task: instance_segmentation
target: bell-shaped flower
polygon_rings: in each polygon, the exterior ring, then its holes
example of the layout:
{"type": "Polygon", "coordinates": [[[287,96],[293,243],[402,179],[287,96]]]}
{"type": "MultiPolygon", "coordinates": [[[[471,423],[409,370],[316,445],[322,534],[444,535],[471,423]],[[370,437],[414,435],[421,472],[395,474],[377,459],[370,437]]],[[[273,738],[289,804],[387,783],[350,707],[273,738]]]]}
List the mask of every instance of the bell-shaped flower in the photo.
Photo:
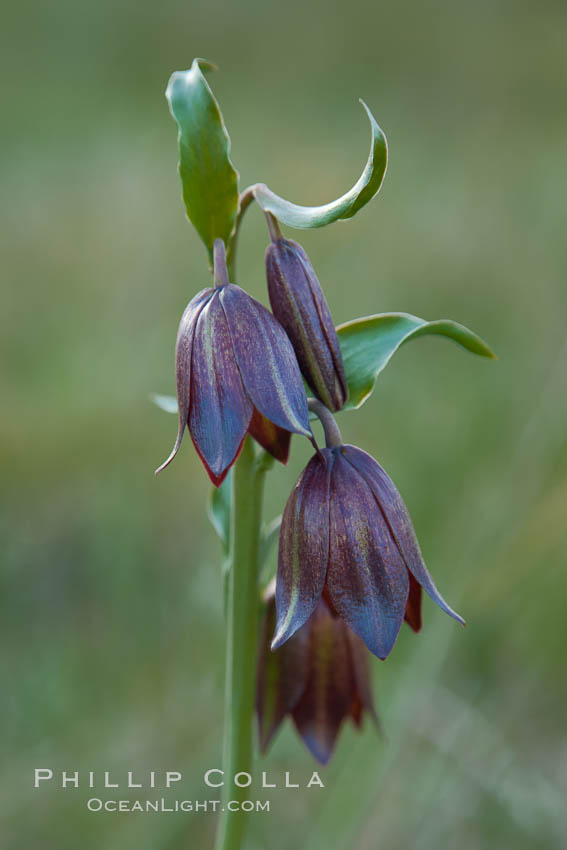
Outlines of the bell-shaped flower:
{"type": "Polygon", "coordinates": [[[421,587],[448,614],[463,623],[463,619],[449,607],[438,591],[425,565],[406,506],[389,476],[372,457],[360,449],[340,442],[340,434],[336,428],[337,438],[314,455],[297,482],[288,500],[281,524],[276,594],[277,626],[272,648],[280,647],[308,620],[323,595],[333,609],[364,642],[370,651],[383,660],[393,647],[404,617],[416,632],[421,627],[421,587]]]}
{"type": "Polygon", "coordinates": [[[321,763],[326,763],[331,756],[343,721],[350,718],[358,729],[361,725],[364,712],[368,712],[377,723],[370,684],[369,655],[361,640],[329,608],[324,600],[320,600],[306,623],[280,648],[273,652],[269,650],[276,617],[273,597],[268,600],[262,624],[259,651],[256,706],[261,750],[265,752],[286,716],[290,716],[309,750],[321,763]]]}
{"type": "Polygon", "coordinates": [[[287,459],[291,432],[311,437],[306,395],[293,348],[282,327],[267,309],[238,286],[229,283],[224,258],[224,244],[215,244],[215,286],[201,291],[191,300],[182,317],[176,343],[176,382],[179,417],[178,435],[172,452],[156,473],[168,465],[178,452],[186,426],[214,486],[220,485],[240,451],[245,437],[248,432],[276,458],[284,463],[287,459]]]}
{"type": "Polygon", "coordinates": [[[336,411],[343,407],[347,399],[347,385],[342,357],[333,321],[323,291],[306,253],[298,243],[284,238],[276,230],[273,234],[274,238],[266,251],[265,257],[269,298],[273,313],[284,328],[294,347],[302,374],[315,396],[330,409],[336,411]]]}

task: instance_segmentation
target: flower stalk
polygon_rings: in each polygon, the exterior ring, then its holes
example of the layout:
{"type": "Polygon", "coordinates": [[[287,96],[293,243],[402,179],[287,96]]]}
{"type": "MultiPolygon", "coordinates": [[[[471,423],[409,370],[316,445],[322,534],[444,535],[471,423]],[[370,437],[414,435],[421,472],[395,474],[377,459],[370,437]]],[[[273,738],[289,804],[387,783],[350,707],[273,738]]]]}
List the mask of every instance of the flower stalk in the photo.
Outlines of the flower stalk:
{"type": "Polygon", "coordinates": [[[316,415],[320,421],[323,428],[327,448],[332,448],[342,446],[342,435],[334,417],[330,410],[321,402],[312,398],[308,398],[308,409],[316,415]]]}
{"type": "MultiPolygon", "coordinates": [[[[259,546],[264,474],[267,466],[256,458],[253,441],[248,436],[234,468],[230,559],[231,565],[229,581],[226,641],[225,705],[225,720],[223,750],[223,770],[227,779],[240,772],[251,772],[253,753],[252,723],[255,703],[258,615],[259,546]]],[[[223,787],[222,808],[218,828],[215,850],[240,850],[245,829],[247,814],[242,811],[229,811],[226,805],[229,799],[241,802],[248,799],[249,788],[240,788],[227,781],[223,787]]]]}

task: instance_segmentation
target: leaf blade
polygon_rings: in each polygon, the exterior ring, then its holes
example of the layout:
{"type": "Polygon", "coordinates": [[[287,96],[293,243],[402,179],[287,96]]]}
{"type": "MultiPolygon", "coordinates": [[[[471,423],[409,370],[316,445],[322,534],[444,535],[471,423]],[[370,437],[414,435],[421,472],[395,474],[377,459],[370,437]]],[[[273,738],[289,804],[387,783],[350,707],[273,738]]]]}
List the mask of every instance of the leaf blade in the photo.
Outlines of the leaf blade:
{"type": "Polygon", "coordinates": [[[404,313],[385,313],[361,318],[342,324],[336,328],[343,358],[349,391],[349,397],[343,409],[355,409],[360,407],[373,391],[377,377],[389,362],[393,355],[403,344],[411,339],[427,335],[438,335],[447,337],[471,352],[490,359],[495,359],[495,355],[484,341],[475,333],[463,325],[451,320],[437,320],[429,322],[413,315],[404,313]]]}
{"type": "Polygon", "coordinates": [[[336,200],[324,205],[309,207],[296,204],[287,201],[274,193],[265,184],[258,184],[255,188],[255,198],[263,210],[272,213],[281,223],[298,228],[314,228],[321,227],[338,220],[350,218],[376,195],[380,188],[387,168],[388,150],[386,138],[367,105],[361,100],[369,120],[372,134],[370,151],[365,168],[356,184],[347,192],[336,200]]]}
{"type": "Polygon", "coordinates": [[[172,73],[166,91],[170,111],[178,126],[179,163],[178,169],[182,184],[183,198],[188,216],[207,248],[211,262],[214,240],[219,237],[227,244],[235,223],[239,203],[238,174],[230,159],[230,141],[219,106],[202,72],[212,70],[215,66],[205,60],[195,59],[190,69],[172,73]]]}

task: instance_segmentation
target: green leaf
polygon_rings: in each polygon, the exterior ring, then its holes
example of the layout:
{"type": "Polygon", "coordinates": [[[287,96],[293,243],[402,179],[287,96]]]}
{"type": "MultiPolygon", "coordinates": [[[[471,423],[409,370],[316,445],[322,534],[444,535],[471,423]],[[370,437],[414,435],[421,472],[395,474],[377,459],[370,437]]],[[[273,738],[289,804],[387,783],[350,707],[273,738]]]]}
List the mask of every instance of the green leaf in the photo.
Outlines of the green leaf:
{"type": "Polygon", "coordinates": [[[262,183],[254,187],[255,198],[264,211],[270,212],[282,223],[297,228],[314,228],[321,227],[337,220],[350,218],[376,195],[380,188],[386,171],[388,154],[386,138],[366,104],[361,100],[370,122],[372,134],[370,153],[364,171],[355,185],[343,196],[325,205],[312,207],[301,206],[287,201],[275,194],[262,183]]]}
{"type": "Polygon", "coordinates": [[[230,537],[232,494],[232,468],[222,483],[218,488],[212,488],[208,506],[208,516],[222,543],[225,554],[229,554],[230,542],[230,537]]]}
{"type": "Polygon", "coordinates": [[[150,396],[150,400],[160,409],[168,413],[177,414],[178,412],[178,406],[176,397],[167,395],[152,393],[150,396]]]}
{"type": "Polygon", "coordinates": [[[464,326],[450,320],[427,321],[406,313],[385,313],[353,320],[337,327],[337,332],[345,368],[349,393],[348,401],[343,409],[351,409],[360,407],[373,391],[377,377],[400,346],[411,339],[432,334],[448,337],[472,353],[495,360],[495,355],[479,336],[464,326]]]}
{"type": "Polygon", "coordinates": [[[214,65],[200,59],[195,59],[190,70],[175,72],[171,75],[166,92],[170,110],[178,126],[179,168],[187,214],[206,246],[212,264],[212,251],[215,238],[221,238],[227,244],[235,222],[239,203],[238,174],[230,159],[230,140],[217,102],[202,72],[214,69],[214,65]]]}
{"type": "Polygon", "coordinates": [[[260,543],[260,562],[265,563],[275,542],[279,536],[279,532],[282,520],[282,515],[278,515],[269,523],[263,528],[260,543]]]}
{"type": "Polygon", "coordinates": [[[266,589],[270,582],[275,579],[277,564],[277,558],[270,558],[274,544],[279,538],[279,533],[282,519],[282,515],[279,515],[263,527],[260,540],[259,551],[259,560],[261,568],[260,583],[261,588],[266,589]]]}

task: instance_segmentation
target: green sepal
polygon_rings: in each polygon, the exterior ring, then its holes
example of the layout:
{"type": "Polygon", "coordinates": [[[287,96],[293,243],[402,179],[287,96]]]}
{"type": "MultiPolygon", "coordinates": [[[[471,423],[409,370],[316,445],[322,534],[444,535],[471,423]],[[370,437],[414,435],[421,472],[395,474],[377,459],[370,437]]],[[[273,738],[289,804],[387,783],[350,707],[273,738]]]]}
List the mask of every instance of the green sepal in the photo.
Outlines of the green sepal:
{"type": "Polygon", "coordinates": [[[400,346],[411,339],[427,335],[441,335],[449,338],[474,354],[495,360],[495,355],[484,341],[475,333],[459,323],[449,320],[427,321],[407,313],[385,313],[353,320],[336,327],[344,363],[349,393],[347,402],[343,409],[351,409],[360,407],[373,391],[377,377],[400,346]]]}

